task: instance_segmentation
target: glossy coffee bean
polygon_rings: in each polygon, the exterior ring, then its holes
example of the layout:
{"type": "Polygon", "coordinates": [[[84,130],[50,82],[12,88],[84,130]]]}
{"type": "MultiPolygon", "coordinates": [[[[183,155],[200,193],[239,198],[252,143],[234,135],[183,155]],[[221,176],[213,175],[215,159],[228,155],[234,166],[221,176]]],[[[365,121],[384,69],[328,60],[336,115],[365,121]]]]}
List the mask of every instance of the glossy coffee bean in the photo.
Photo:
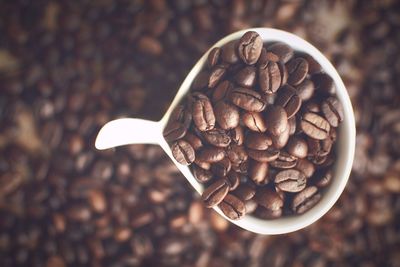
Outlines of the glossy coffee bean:
{"type": "Polygon", "coordinates": [[[287,143],[289,139],[291,129],[288,125],[284,131],[279,135],[271,135],[272,143],[273,147],[277,149],[281,149],[286,146],[287,143]]]}
{"type": "Polygon", "coordinates": [[[195,159],[195,152],[192,146],[187,142],[183,140],[178,140],[171,146],[172,153],[175,159],[181,164],[186,165],[190,165],[195,159]]]}
{"type": "Polygon", "coordinates": [[[255,84],[256,78],[256,71],[255,67],[251,66],[247,66],[242,69],[235,75],[235,79],[236,83],[237,84],[242,87],[247,87],[247,88],[251,87],[255,84]]]}
{"type": "Polygon", "coordinates": [[[221,160],[211,165],[211,172],[217,176],[220,177],[225,177],[231,169],[231,163],[229,159],[225,157],[221,160]]]}
{"type": "Polygon", "coordinates": [[[233,89],[233,84],[226,80],[219,83],[219,85],[213,90],[212,99],[213,103],[216,103],[223,100],[227,100],[231,90],[233,89]]]}
{"type": "Polygon", "coordinates": [[[260,66],[258,68],[259,85],[262,92],[271,94],[276,92],[279,88],[281,86],[282,80],[282,75],[281,70],[279,67],[278,63],[269,61],[267,63],[260,66]]]}
{"type": "Polygon", "coordinates": [[[222,202],[222,201],[228,193],[229,189],[229,185],[227,183],[225,179],[218,179],[208,187],[203,192],[201,197],[206,206],[210,208],[215,206],[222,202]]]}
{"type": "Polygon", "coordinates": [[[192,113],[194,123],[199,130],[202,131],[207,131],[213,129],[215,125],[215,117],[212,105],[208,97],[203,94],[199,93],[196,93],[191,96],[193,96],[193,100],[192,113]]]}
{"type": "Polygon", "coordinates": [[[319,192],[318,191],[317,187],[313,186],[311,186],[306,188],[302,191],[296,194],[293,198],[292,205],[292,209],[295,213],[300,214],[304,213],[305,212],[314,206],[320,200],[321,196],[319,192]]]}
{"type": "Polygon", "coordinates": [[[312,177],[315,171],[315,167],[313,163],[306,159],[298,159],[295,168],[305,174],[306,177],[308,178],[312,177]]]}
{"type": "Polygon", "coordinates": [[[254,132],[250,132],[246,135],[245,142],[245,146],[250,149],[261,150],[265,150],[270,146],[272,145],[272,141],[271,137],[265,134],[261,133],[254,132]]]}
{"type": "Polygon", "coordinates": [[[291,85],[296,86],[300,84],[306,77],[308,72],[308,62],[304,59],[300,57],[296,57],[298,58],[294,58],[287,63],[286,66],[289,76],[288,75],[288,80],[287,82],[291,85]]]}
{"type": "Polygon", "coordinates": [[[225,130],[233,129],[239,125],[240,117],[239,111],[237,107],[224,101],[220,101],[214,106],[214,110],[216,121],[221,128],[225,130]]]}
{"type": "Polygon", "coordinates": [[[314,83],[310,80],[311,79],[305,78],[301,83],[296,86],[295,87],[297,94],[303,102],[310,100],[314,93],[315,89],[314,83]]]}
{"type": "Polygon", "coordinates": [[[275,177],[275,183],[276,187],[285,192],[299,192],[303,190],[306,186],[306,176],[301,172],[297,170],[293,169],[288,169],[290,170],[284,170],[277,173],[275,177]]]}
{"type": "Polygon", "coordinates": [[[243,163],[248,160],[248,155],[246,150],[244,146],[233,144],[226,150],[227,156],[232,163],[234,165],[238,165],[243,163]]]}
{"type": "Polygon", "coordinates": [[[170,118],[164,130],[163,131],[164,138],[168,141],[174,141],[179,139],[183,137],[186,133],[189,127],[192,120],[192,114],[186,110],[186,108],[182,105],[178,105],[171,114],[170,118]]]}
{"type": "Polygon", "coordinates": [[[293,49],[288,45],[284,43],[280,42],[275,43],[267,47],[267,52],[269,52],[279,58],[279,61],[281,61],[285,63],[287,62],[293,57],[294,53],[293,49]]]}
{"type": "Polygon", "coordinates": [[[217,128],[215,128],[211,130],[203,133],[202,135],[207,142],[212,145],[218,147],[228,147],[231,142],[231,138],[225,130],[217,128]]]}
{"type": "Polygon", "coordinates": [[[268,130],[271,134],[276,136],[282,134],[282,132],[284,132],[287,127],[288,123],[288,119],[286,111],[282,107],[273,105],[269,105],[271,106],[268,106],[265,112],[265,121],[268,128],[268,130]]]}
{"type": "Polygon", "coordinates": [[[196,156],[199,161],[210,163],[214,163],[219,161],[223,159],[225,157],[225,153],[224,149],[216,147],[210,146],[206,146],[196,152],[196,156]]]}
{"type": "Polygon", "coordinates": [[[299,110],[301,106],[302,102],[295,89],[289,85],[284,85],[280,90],[277,98],[275,104],[280,106],[284,108],[287,114],[288,119],[289,119],[295,115],[299,110]]]}
{"type": "Polygon", "coordinates": [[[285,151],[281,151],[278,158],[270,163],[270,167],[271,166],[278,169],[290,169],[296,166],[297,162],[297,158],[291,155],[285,151]]]}
{"type": "Polygon", "coordinates": [[[315,174],[315,178],[313,178],[314,181],[316,186],[320,188],[326,187],[327,186],[331,183],[333,175],[333,174],[332,170],[328,169],[330,170],[322,170],[315,174]]]}
{"type": "Polygon", "coordinates": [[[260,113],[250,112],[245,112],[247,113],[243,113],[241,117],[242,120],[244,125],[251,130],[256,132],[263,133],[267,131],[267,126],[262,115],[260,113]]]}
{"type": "Polygon", "coordinates": [[[326,139],[328,136],[330,130],[330,126],[328,122],[322,117],[314,113],[309,112],[303,115],[300,122],[300,126],[304,133],[312,138],[320,140],[326,139]]]}
{"type": "Polygon", "coordinates": [[[311,76],[311,80],[313,81],[315,87],[315,91],[326,95],[333,95],[335,92],[336,91],[335,86],[333,80],[328,74],[324,73],[319,73],[311,76]]]}
{"type": "Polygon", "coordinates": [[[249,157],[257,161],[262,162],[269,162],[273,161],[277,159],[279,155],[279,150],[268,148],[270,149],[264,150],[256,150],[248,149],[247,152],[249,157]]]}
{"type": "Polygon", "coordinates": [[[219,205],[219,207],[225,215],[229,218],[233,220],[236,220],[241,218],[245,215],[246,211],[246,208],[242,200],[231,194],[228,194],[219,205]]]}
{"type": "Polygon", "coordinates": [[[256,190],[254,184],[247,182],[246,183],[242,183],[231,193],[237,196],[239,198],[245,201],[249,200],[253,198],[256,192],[256,190]]]}
{"type": "Polygon", "coordinates": [[[236,41],[232,41],[223,46],[222,49],[221,57],[224,63],[234,64],[238,62],[239,60],[239,58],[237,52],[237,45],[236,41]]]}
{"type": "Polygon", "coordinates": [[[217,47],[214,47],[209,53],[207,59],[207,64],[209,68],[211,68],[218,64],[220,59],[221,53],[221,48],[217,47]]]}
{"type": "Polygon", "coordinates": [[[268,171],[269,167],[267,162],[265,162],[251,161],[250,164],[248,172],[249,174],[250,179],[256,184],[259,185],[263,185],[268,183],[269,182],[268,178],[268,171]]]}
{"type": "Polygon", "coordinates": [[[218,83],[222,80],[225,75],[227,71],[227,66],[225,65],[217,65],[211,70],[208,82],[208,86],[209,88],[213,88],[218,85],[218,83]]]}
{"type": "Polygon", "coordinates": [[[228,172],[226,176],[226,179],[229,186],[229,191],[233,191],[234,190],[239,186],[240,182],[240,174],[232,170],[228,172]]]}
{"type": "Polygon", "coordinates": [[[322,101],[321,109],[324,116],[332,127],[338,127],[339,123],[343,121],[344,115],[342,106],[338,99],[335,97],[330,97],[323,102],[322,101]]]}
{"type": "Polygon", "coordinates": [[[206,183],[212,179],[213,175],[213,174],[211,171],[207,170],[204,169],[195,164],[193,164],[192,167],[192,171],[194,176],[198,182],[202,183],[206,183]]]}
{"type": "Polygon", "coordinates": [[[261,51],[263,47],[263,42],[261,38],[257,32],[252,31],[248,31],[242,36],[238,42],[238,54],[240,58],[244,63],[248,65],[252,65],[256,63],[260,57],[261,51]]]}
{"type": "Polygon", "coordinates": [[[230,99],[232,103],[241,108],[247,111],[254,112],[260,112],[265,109],[265,103],[262,98],[261,95],[253,90],[244,88],[235,88],[230,94],[230,99]]]}
{"type": "Polygon", "coordinates": [[[286,146],[286,149],[288,153],[298,158],[304,158],[307,156],[308,152],[308,146],[306,140],[303,140],[305,139],[298,137],[294,136],[290,138],[286,146]]]}
{"type": "Polygon", "coordinates": [[[197,150],[204,146],[203,145],[202,140],[197,136],[189,132],[187,132],[185,136],[182,138],[186,141],[192,146],[194,150],[197,150]]]}
{"type": "Polygon", "coordinates": [[[258,189],[254,198],[258,204],[269,210],[274,211],[279,210],[283,208],[284,203],[283,199],[279,196],[279,194],[272,190],[273,189],[263,187],[265,188],[258,189]]]}
{"type": "Polygon", "coordinates": [[[230,134],[232,141],[233,142],[238,145],[242,145],[244,141],[244,132],[243,127],[239,126],[236,127],[230,131],[230,134]]]}

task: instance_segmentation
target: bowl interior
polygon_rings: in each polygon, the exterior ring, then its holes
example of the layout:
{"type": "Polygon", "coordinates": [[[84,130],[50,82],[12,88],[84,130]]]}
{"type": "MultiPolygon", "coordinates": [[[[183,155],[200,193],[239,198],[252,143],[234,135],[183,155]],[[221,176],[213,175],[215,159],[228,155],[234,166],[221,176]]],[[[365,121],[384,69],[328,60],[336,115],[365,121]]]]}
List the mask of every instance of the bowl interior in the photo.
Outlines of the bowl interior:
{"type": "MultiPolygon", "coordinates": [[[[229,35],[219,41],[211,47],[221,46],[233,40],[239,39],[244,33],[250,30],[257,31],[265,42],[271,42],[280,41],[289,44],[294,50],[310,54],[321,65],[325,72],[332,77],[336,86],[336,93],[344,108],[344,119],[339,128],[336,146],[337,158],[334,167],[334,175],[330,186],[326,188],[320,201],[313,208],[301,215],[291,216],[270,220],[259,219],[250,215],[245,216],[242,220],[233,221],[226,217],[218,207],[214,208],[216,211],[228,220],[241,227],[253,232],[263,234],[281,234],[296,231],[309,225],[316,221],[328,211],[338,199],[344,189],[349,177],[353,160],[355,147],[355,126],[353,110],[347,91],[341,79],[336,70],[326,57],[317,49],[308,42],[297,36],[287,32],[279,30],[267,28],[254,28],[236,32],[229,35]]],[[[193,80],[201,70],[207,59],[208,51],[196,64],[190,72],[181,86],[175,98],[161,122],[166,123],[171,112],[186,94],[189,90],[193,80]]],[[[201,195],[204,186],[197,182],[190,171],[188,167],[179,164],[174,159],[167,143],[163,140],[161,145],[190,183],[201,195]]]]}

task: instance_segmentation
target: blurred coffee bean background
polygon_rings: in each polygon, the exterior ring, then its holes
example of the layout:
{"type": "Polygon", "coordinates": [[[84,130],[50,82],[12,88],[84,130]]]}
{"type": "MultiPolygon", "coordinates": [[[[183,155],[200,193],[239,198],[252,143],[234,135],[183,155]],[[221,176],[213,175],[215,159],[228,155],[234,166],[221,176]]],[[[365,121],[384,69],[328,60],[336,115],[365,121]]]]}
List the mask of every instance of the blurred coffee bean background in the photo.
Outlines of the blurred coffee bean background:
{"type": "Polygon", "coordinates": [[[0,0],[0,266],[44,266],[48,267],[85,266],[97,267],[166,266],[224,267],[232,266],[400,266],[400,4],[394,0],[306,1],[184,0],[118,1],[104,0],[56,1],[0,0]],[[146,145],[137,145],[102,151],[94,150],[94,139],[100,127],[109,120],[125,116],[160,119],[190,68],[213,43],[231,32],[254,26],[279,28],[295,33],[314,44],[333,62],[344,80],[354,105],[357,124],[357,148],[352,174],[345,191],[335,206],[320,221],[301,231],[281,236],[260,236],[235,227],[201,204],[197,195],[160,148],[146,145]]]}

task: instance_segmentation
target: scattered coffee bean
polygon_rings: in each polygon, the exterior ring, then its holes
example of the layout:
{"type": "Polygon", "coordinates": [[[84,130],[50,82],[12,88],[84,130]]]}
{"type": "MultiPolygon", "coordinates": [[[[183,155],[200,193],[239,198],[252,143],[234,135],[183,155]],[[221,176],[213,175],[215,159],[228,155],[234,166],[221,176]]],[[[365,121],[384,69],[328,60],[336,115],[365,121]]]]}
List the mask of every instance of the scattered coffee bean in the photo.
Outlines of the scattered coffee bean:
{"type": "Polygon", "coordinates": [[[287,68],[289,76],[288,77],[288,83],[294,86],[298,85],[304,80],[307,75],[308,71],[308,64],[306,60],[300,57],[291,60],[286,64],[286,68],[287,68]]]}
{"type": "Polygon", "coordinates": [[[195,164],[194,164],[192,168],[192,170],[193,174],[197,181],[201,183],[205,183],[211,180],[213,176],[213,174],[211,171],[204,169],[200,167],[195,164]]]}
{"type": "Polygon", "coordinates": [[[275,177],[275,183],[276,187],[283,191],[288,192],[298,192],[302,190],[306,187],[306,176],[301,172],[297,170],[293,169],[288,169],[290,170],[284,170],[280,172],[277,173],[275,177]]]}
{"type": "Polygon", "coordinates": [[[194,162],[195,158],[195,152],[192,146],[187,142],[183,140],[178,140],[173,144],[171,148],[174,158],[181,164],[185,165],[189,165],[194,162]]]}
{"type": "Polygon", "coordinates": [[[260,112],[265,109],[265,103],[262,98],[261,95],[253,90],[244,88],[235,88],[230,94],[230,99],[232,103],[241,108],[248,111],[253,112],[260,112]]]}
{"type": "Polygon", "coordinates": [[[313,207],[319,200],[321,197],[320,193],[318,191],[317,187],[313,186],[311,186],[298,193],[293,197],[292,206],[293,211],[299,214],[301,214],[313,207]]]}
{"type": "Polygon", "coordinates": [[[235,128],[239,125],[240,117],[238,108],[233,105],[228,103],[224,101],[219,101],[215,106],[215,110],[214,110],[217,123],[221,128],[226,130],[235,128]]]}
{"type": "Polygon", "coordinates": [[[297,137],[291,137],[288,142],[288,143],[286,147],[287,152],[295,157],[300,158],[305,158],[308,154],[308,148],[307,143],[303,138],[297,137]]]}
{"type": "Polygon", "coordinates": [[[293,49],[288,45],[284,43],[280,42],[275,43],[267,47],[267,52],[269,52],[279,58],[279,61],[286,63],[293,57],[294,53],[293,49]]]}
{"type": "Polygon", "coordinates": [[[215,117],[212,105],[208,97],[203,94],[199,93],[196,93],[192,95],[194,99],[193,103],[192,112],[193,120],[197,128],[201,131],[205,131],[213,129],[215,125],[215,117]]]}
{"type": "Polygon", "coordinates": [[[208,66],[210,68],[211,68],[218,64],[218,63],[220,59],[221,52],[221,48],[217,47],[215,47],[209,52],[207,60],[208,66]]]}
{"type": "Polygon", "coordinates": [[[270,105],[265,112],[265,121],[268,128],[268,130],[272,135],[276,136],[281,134],[286,130],[288,123],[288,119],[286,111],[281,107],[279,106],[270,105]]]}
{"type": "Polygon", "coordinates": [[[300,124],[301,128],[304,132],[306,134],[312,138],[320,140],[326,139],[328,136],[330,130],[330,126],[329,124],[325,119],[318,115],[314,113],[307,113],[302,116],[300,124]]]}
{"type": "Polygon", "coordinates": [[[278,90],[282,83],[282,77],[284,74],[282,73],[278,63],[269,61],[264,64],[260,66],[259,65],[258,72],[259,80],[259,84],[261,91],[267,93],[271,94],[276,92],[278,90]]]}
{"type": "Polygon", "coordinates": [[[344,115],[343,114],[343,109],[338,99],[334,97],[330,97],[324,101],[321,106],[321,108],[322,112],[327,120],[330,124],[330,125],[334,127],[338,127],[339,123],[343,120],[344,115]]]}
{"type": "Polygon", "coordinates": [[[280,90],[278,96],[275,103],[280,106],[284,108],[287,114],[288,119],[292,118],[299,110],[301,106],[302,102],[295,89],[289,85],[284,85],[280,90]]]}
{"type": "Polygon", "coordinates": [[[230,142],[231,142],[231,138],[228,134],[227,132],[222,129],[215,128],[211,130],[203,133],[203,136],[206,141],[210,144],[217,147],[225,147],[229,146],[230,142]]]}
{"type": "Polygon", "coordinates": [[[258,190],[254,198],[258,204],[269,210],[273,211],[280,210],[283,208],[284,202],[282,198],[276,192],[269,188],[260,188],[262,189],[258,190]]]}
{"type": "Polygon", "coordinates": [[[250,66],[246,66],[236,74],[235,80],[238,85],[244,87],[251,87],[255,84],[256,78],[256,71],[255,67],[250,66]]]}
{"type": "Polygon", "coordinates": [[[205,189],[202,195],[202,199],[204,202],[206,206],[210,208],[215,206],[222,202],[222,201],[228,193],[229,189],[229,185],[225,179],[219,179],[215,181],[215,182],[205,189]]]}
{"type": "Polygon", "coordinates": [[[256,63],[260,57],[261,51],[263,47],[263,42],[261,38],[258,33],[252,31],[248,31],[241,37],[238,43],[238,54],[244,63],[248,65],[252,65],[256,63]]]}
{"type": "Polygon", "coordinates": [[[272,140],[268,135],[260,133],[254,132],[249,132],[246,136],[245,142],[245,146],[250,149],[261,150],[265,150],[270,146],[272,145],[272,140]]]}
{"type": "Polygon", "coordinates": [[[249,176],[254,183],[258,185],[263,185],[268,183],[269,182],[268,177],[268,163],[265,162],[251,161],[249,169],[249,176]]]}
{"type": "Polygon", "coordinates": [[[245,112],[247,113],[243,113],[241,118],[243,122],[243,124],[253,131],[262,133],[266,131],[267,130],[267,126],[261,114],[260,113],[250,112],[245,112]]]}
{"type": "Polygon", "coordinates": [[[243,201],[231,194],[228,194],[219,205],[220,208],[227,217],[233,220],[235,220],[239,219],[245,215],[246,209],[245,205],[243,201]]]}

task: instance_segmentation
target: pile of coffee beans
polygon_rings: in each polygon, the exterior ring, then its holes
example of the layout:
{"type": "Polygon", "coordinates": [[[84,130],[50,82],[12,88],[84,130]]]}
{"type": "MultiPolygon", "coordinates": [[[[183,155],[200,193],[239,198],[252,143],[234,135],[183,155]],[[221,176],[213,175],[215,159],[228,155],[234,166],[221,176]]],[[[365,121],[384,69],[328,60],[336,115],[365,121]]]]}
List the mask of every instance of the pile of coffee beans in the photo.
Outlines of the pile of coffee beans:
{"type": "Polygon", "coordinates": [[[189,96],[175,108],[164,130],[164,137],[170,142],[173,155],[179,163],[190,166],[196,180],[206,186],[202,198],[206,206],[210,208],[218,205],[227,217],[237,219],[254,212],[256,216],[266,219],[272,219],[286,215],[303,213],[313,207],[321,198],[321,189],[329,185],[332,177],[332,166],[335,161],[334,145],[336,141],[337,129],[344,116],[341,104],[335,96],[335,86],[332,79],[310,55],[294,51],[289,45],[281,42],[263,44],[263,40],[257,32],[248,31],[240,39],[229,43],[220,48],[216,47],[209,52],[206,66],[198,75],[193,82],[189,96]]]}

